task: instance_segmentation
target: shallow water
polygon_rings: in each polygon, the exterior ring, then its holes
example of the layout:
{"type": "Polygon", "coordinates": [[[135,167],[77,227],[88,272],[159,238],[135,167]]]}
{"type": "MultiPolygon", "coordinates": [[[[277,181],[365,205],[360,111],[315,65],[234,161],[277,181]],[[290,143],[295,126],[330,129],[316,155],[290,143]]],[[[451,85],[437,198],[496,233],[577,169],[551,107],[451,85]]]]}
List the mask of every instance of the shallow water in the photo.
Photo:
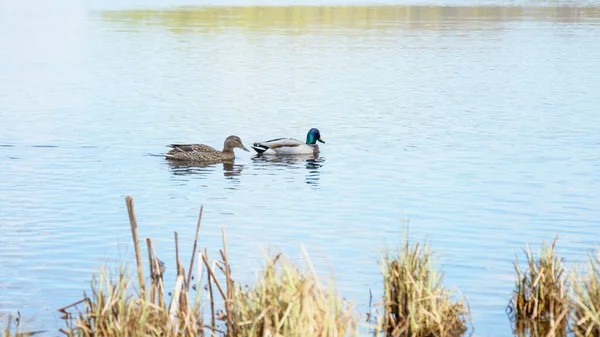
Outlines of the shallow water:
{"type": "Polygon", "coordinates": [[[377,296],[382,284],[377,263],[381,251],[398,245],[408,221],[411,240],[429,240],[446,274],[445,284],[464,293],[471,307],[476,336],[506,336],[512,332],[505,311],[515,278],[511,261],[526,243],[538,245],[559,235],[558,250],[570,266],[584,261],[586,252],[598,245],[599,192],[600,76],[600,8],[585,2],[517,2],[507,8],[491,1],[469,7],[450,0],[436,6],[417,6],[397,1],[396,6],[328,7],[187,7],[191,2],[64,3],[60,8],[39,0],[0,4],[0,236],[0,312],[20,313],[35,319],[31,326],[52,331],[63,326],[56,309],[79,299],[93,272],[102,265],[134,260],[124,196],[134,196],[141,237],[151,236],[172,280],[174,253],[173,232],[177,230],[184,252],[191,251],[199,205],[205,205],[200,245],[216,254],[222,225],[226,228],[232,265],[239,281],[251,281],[266,252],[281,250],[300,259],[300,245],[306,246],[319,272],[334,274],[341,293],[356,302],[362,313],[368,311],[369,289],[377,296]],[[201,167],[174,166],[160,157],[170,142],[202,142],[218,148],[229,134],[239,135],[245,143],[283,136],[304,139],[309,128],[318,127],[326,141],[318,158],[263,158],[236,149],[236,164],[201,167]]]}

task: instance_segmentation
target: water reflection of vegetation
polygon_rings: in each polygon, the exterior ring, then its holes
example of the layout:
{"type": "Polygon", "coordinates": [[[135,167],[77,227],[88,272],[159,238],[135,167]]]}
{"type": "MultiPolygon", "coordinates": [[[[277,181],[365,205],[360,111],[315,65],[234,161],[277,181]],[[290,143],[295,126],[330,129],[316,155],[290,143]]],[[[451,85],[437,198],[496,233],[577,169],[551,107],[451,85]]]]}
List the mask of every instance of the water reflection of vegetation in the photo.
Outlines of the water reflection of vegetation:
{"type": "Polygon", "coordinates": [[[48,331],[27,331],[26,327],[28,323],[23,324],[22,319],[20,312],[17,312],[17,315],[13,316],[13,315],[9,313],[7,314],[0,312],[0,335],[3,337],[24,337],[35,336],[44,333],[48,331]]]}
{"type": "Polygon", "coordinates": [[[591,19],[599,19],[600,7],[537,6],[533,7],[501,6],[272,6],[226,7],[183,7],[179,9],[107,11],[100,13],[104,21],[146,25],[156,25],[163,26],[175,32],[198,31],[210,31],[228,28],[235,28],[255,30],[268,30],[273,33],[288,33],[296,34],[334,32],[342,33],[329,28],[354,29],[408,29],[412,28],[434,30],[457,29],[474,29],[487,27],[492,22],[528,20],[575,22],[591,19]]]}

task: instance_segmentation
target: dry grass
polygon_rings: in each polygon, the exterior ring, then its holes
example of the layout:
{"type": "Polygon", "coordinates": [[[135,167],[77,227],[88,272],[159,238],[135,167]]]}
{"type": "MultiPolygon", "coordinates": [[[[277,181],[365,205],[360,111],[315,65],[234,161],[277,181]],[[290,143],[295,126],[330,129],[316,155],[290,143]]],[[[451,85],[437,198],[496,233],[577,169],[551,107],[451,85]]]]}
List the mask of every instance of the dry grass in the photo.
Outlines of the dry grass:
{"type": "MultiPolygon", "coordinates": [[[[102,269],[92,280],[90,296],[84,295],[83,299],[59,310],[64,314],[67,329],[59,330],[68,336],[96,336],[119,337],[154,336],[181,337],[201,336],[252,337],[298,337],[302,336],[337,337],[357,335],[358,316],[353,307],[334,293],[333,282],[323,285],[317,276],[306,252],[307,269],[300,269],[279,255],[268,261],[254,285],[243,287],[233,281],[225,233],[218,260],[209,260],[207,252],[201,253],[196,252],[202,209],[198,221],[193,249],[187,274],[180,260],[177,233],[175,233],[175,262],[177,273],[169,304],[165,299],[162,262],[157,258],[150,239],[146,238],[149,264],[149,283],[144,276],[137,227],[132,199],[128,196],[127,201],[137,264],[135,270],[137,277],[131,276],[122,269],[113,275],[102,269]],[[196,284],[191,286],[192,270],[196,271],[196,284]],[[225,310],[217,310],[215,303],[223,303],[225,310]],[[197,253],[197,265],[194,270],[194,258],[197,253]],[[204,307],[211,312],[203,316],[204,307]],[[206,268],[206,278],[201,277],[206,268]]],[[[393,257],[388,252],[382,258],[381,267],[384,278],[383,316],[377,318],[374,336],[399,337],[452,337],[465,335],[470,317],[470,311],[464,299],[453,300],[451,292],[442,285],[444,274],[435,270],[431,251],[428,245],[410,244],[406,240],[393,257]]],[[[572,318],[572,329],[577,337],[600,336],[600,252],[590,256],[588,274],[581,276],[573,274],[572,298],[568,299],[562,261],[555,255],[555,241],[547,247],[543,242],[538,259],[534,258],[529,246],[524,250],[527,260],[527,271],[521,273],[518,258],[514,265],[517,275],[516,287],[509,305],[510,313],[515,323],[515,333],[519,336],[561,336],[566,334],[568,317],[572,318]]],[[[36,333],[24,333],[15,323],[21,320],[9,316],[6,325],[1,329],[2,337],[29,336],[36,333]]]]}
{"type": "Polygon", "coordinates": [[[530,335],[543,336],[557,334],[563,336],[566,332],[566,316],[569,310],[569,304],[567,296],[563,265],[555,252],[556,238],[548,247],[543,241],[538,259],[534,258],[529,245],[524,250],[527,260],[527,270],[523,273],[520,269],[517,257],[514,265],[517,275],[516,283],[512,298],[509,304],[509,313],[515,324],[515,330],[518,335],[530,331],[530,335]]]}
{"type": "Polygon", "coordinates": [[[461,299],[453,303],[450,291],[442,285],[443,273],[437,273],[433,265],[432,254],[427,244],[420,248],[418,243],[411,247],[405,238],[405,244],[398,251],[396,256],[390,257],[387,252],[381,263],[384,280],[384,318],[380,319],[375,334],[396,337],[404,336],[417,337],[445,337],[462,336],[467,330],[467,322],[470,318],[470,314],[467,304],[461,299]]]}
{"type": "MultiPolygon", "coordinates": [[[[187,277],[179,258],[177,232],[175,238],[177,274],[170,304],[165,302],[161,263],[157,258],[150,239],[147,239],[150,268],[150,283],[145,282],[135,216],[132,199],[128,196],[127,200],[137,265],[137,278],[133,278],[122,269],[114,276],[103,270],[92,279],[90,297],[85,294],[83,299],[59,310],[63,314],[68,328],[61,331],[68,336],[89,337],[94,336],[115,337],[160,336],[174,337],[209,336],[246,337],[261,336],[296,336],[337,337],[350,336],[356,333],[357,317],[352,307],[334,295],[332,284],[327,288],[322,286],[311,265],[310,272],[302,272],[291,263],[282,261],[279,256],[269,262],[254,287],[237,287],[232,278],[225,234],[223,230],[223,249],[219,251],[221,259],[210,262],[206,251],[198,254],[197,285],[190,287],[192,273],[188,272],[187,277]],[[203,323],[203,307],[210,307],[209,323],[203,323]],[[215,303],[224,303],[225,312],[215,309],[215,303]],[[204,297],[209,300],[201,304],[201,289],[207,289],[204,297]],[[206,279],[201,278],[203,267],[207,272],[206,279]],[[222,327],[217,325],[217,321],[223,321],[222,327]],[[197,289],[192,302],[192,292],[197,289]],[[68,312],[76,310],[75,315],[68,312]]],[[[189,270],[193,268],[201,216],[201,209],[189,270]]]]}
{"type": "MultiPolygon", "coordinates": [[[[60,309],[68,328],[59,330],[68,336],[90,336],[117,337],[154,336],[179,337],[204,336],[204,332],[199,291],[195,294],[192,304],[190,285],[186,280],[186,275],[179,258],[177,233],[175,233],[176,261],[177,274],[170,304],[165,303],[164,289],[162,276],[164,271],[162,263],[156,256],[151,240],[147,238],[147,242],[151,283],[146,287],[142,266],[141,251],[138,238],[137,227],[132,198],[127,197],[127,204],[136,256],[137,268],[137,283],[122,269],[114,277],[105,270],[101,270],[99,274],[95,275],[91,283],[91,297],[85,294],[83,299],[60,309]],[[71,314],[67,309],[76,310],[76,315],[71,314]],[[83,305],[83,309],[78,308],[83,305]]],[[[191,273],[196,246],[195,242],[187,280],[191,280],[191,273]]],[[[201,279],[202,270],[198,264],[197,279],[201,279]]],[[[201,210],[196,232],[200,229],[201,210]]],[[[198,283],[197,290],[201,289],[198,283]]]]}
{"type": "Polygon", "coordinates": [[[192,307],[170,310],[170,306],[177,306],[173,301],[169,307],[159,305],[139,295],[139,289],[126,273],[121,270],[116,277],[112,277],[106,270],[101,270],[99,274],[93,278],[91,285],[91,297],[85,296],[83,301],[84,309],[79,312],[73,324],[65,333],[70,336],[104,336],[108,337],[131,336],[203,336],[202,314],[200,311],[198,298],[192,307]]]}
{"type": "Polygon", "coordinates": [[[259,276],[255,285],[249,288],[236,286],[232,316],[235,331],[231,336],[245,336],[249,337],[274,336],[299,337],[310,336],[319,337],[332,336],[351,336],[356,335],[357,319],[352,307],[342,299],[335,296],[332,284],[325,288],[320,282],[311,265],[310,272],[302,271],[289,262],[284,260],[277,254],[267,265],[259,276]]]}
{"type": "Polygon", "coordinates": [[[583,275],[578,275],[574,274],[572,301],[572,321],[571,328],[576,336],[600,336],[600,250],[598,250],[595,255],[590,254],[589,259],[587,274],[583,275]]]}

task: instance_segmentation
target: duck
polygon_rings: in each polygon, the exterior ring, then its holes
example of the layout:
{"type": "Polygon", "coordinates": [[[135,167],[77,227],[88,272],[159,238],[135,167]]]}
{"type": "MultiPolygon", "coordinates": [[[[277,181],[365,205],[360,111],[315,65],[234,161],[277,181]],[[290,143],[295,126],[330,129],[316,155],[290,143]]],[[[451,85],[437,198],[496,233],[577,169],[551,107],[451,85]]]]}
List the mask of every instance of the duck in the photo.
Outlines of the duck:
{"type": "Polygon", "coordinates": [[[317,128],[312,128],[307,132],[306,142],[291,138],[279,138],[261,142],[255,142],[251,147],[259,154],[289,154],[293,155],[304,154],[316,154],[320,151],[317,142],[326,143],[321,137],[320,132],[317,128]]]}
{"type": "Polygon", "coordinates": [[[239,136],[231,135],[226,138],[224,142],[223,150],[219,151],[212,147],[204,144],[173,144],[167,145],[172,148],[166,155],[165,153],[165,158],[170,160],[185,161],[212,162],[233,161],[235,155],[233,149],[238,148],[250,152],[243,144],[239,136]]]}

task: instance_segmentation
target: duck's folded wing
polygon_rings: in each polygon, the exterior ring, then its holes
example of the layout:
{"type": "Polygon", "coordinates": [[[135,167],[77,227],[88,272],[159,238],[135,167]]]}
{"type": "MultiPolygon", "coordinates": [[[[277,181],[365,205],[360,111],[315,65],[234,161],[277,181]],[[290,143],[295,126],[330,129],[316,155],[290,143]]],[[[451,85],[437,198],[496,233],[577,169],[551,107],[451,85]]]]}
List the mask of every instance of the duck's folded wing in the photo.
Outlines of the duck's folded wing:
{"type": "Polygon", "coordinates": [[[190,153],[194,153],[192,152],[178,152],[177,149],[175,149],[170,151],[164,156],[168,159],[173,160],[181,160],[188,161],[192,159],[190,155],[190,153]]]}
{"type": "Polygon", "coordinates": [[[210,146],[202,144],[171,144],[168,146],[172,148],[175,149],[170,151],[187,152],[213,152],[217,151],[217,150],[210,146]]]}
{"type": "Polygon", "coordinates": [[[291,138],[277,138],[279,139],[274,139],[262,142],[260,142],[254,143],[254,146],[261,147],[266,147],[272,149],[274,149],[282,147],[293,147],[305,144],[305,143],[299,140],[291,138]]]}

